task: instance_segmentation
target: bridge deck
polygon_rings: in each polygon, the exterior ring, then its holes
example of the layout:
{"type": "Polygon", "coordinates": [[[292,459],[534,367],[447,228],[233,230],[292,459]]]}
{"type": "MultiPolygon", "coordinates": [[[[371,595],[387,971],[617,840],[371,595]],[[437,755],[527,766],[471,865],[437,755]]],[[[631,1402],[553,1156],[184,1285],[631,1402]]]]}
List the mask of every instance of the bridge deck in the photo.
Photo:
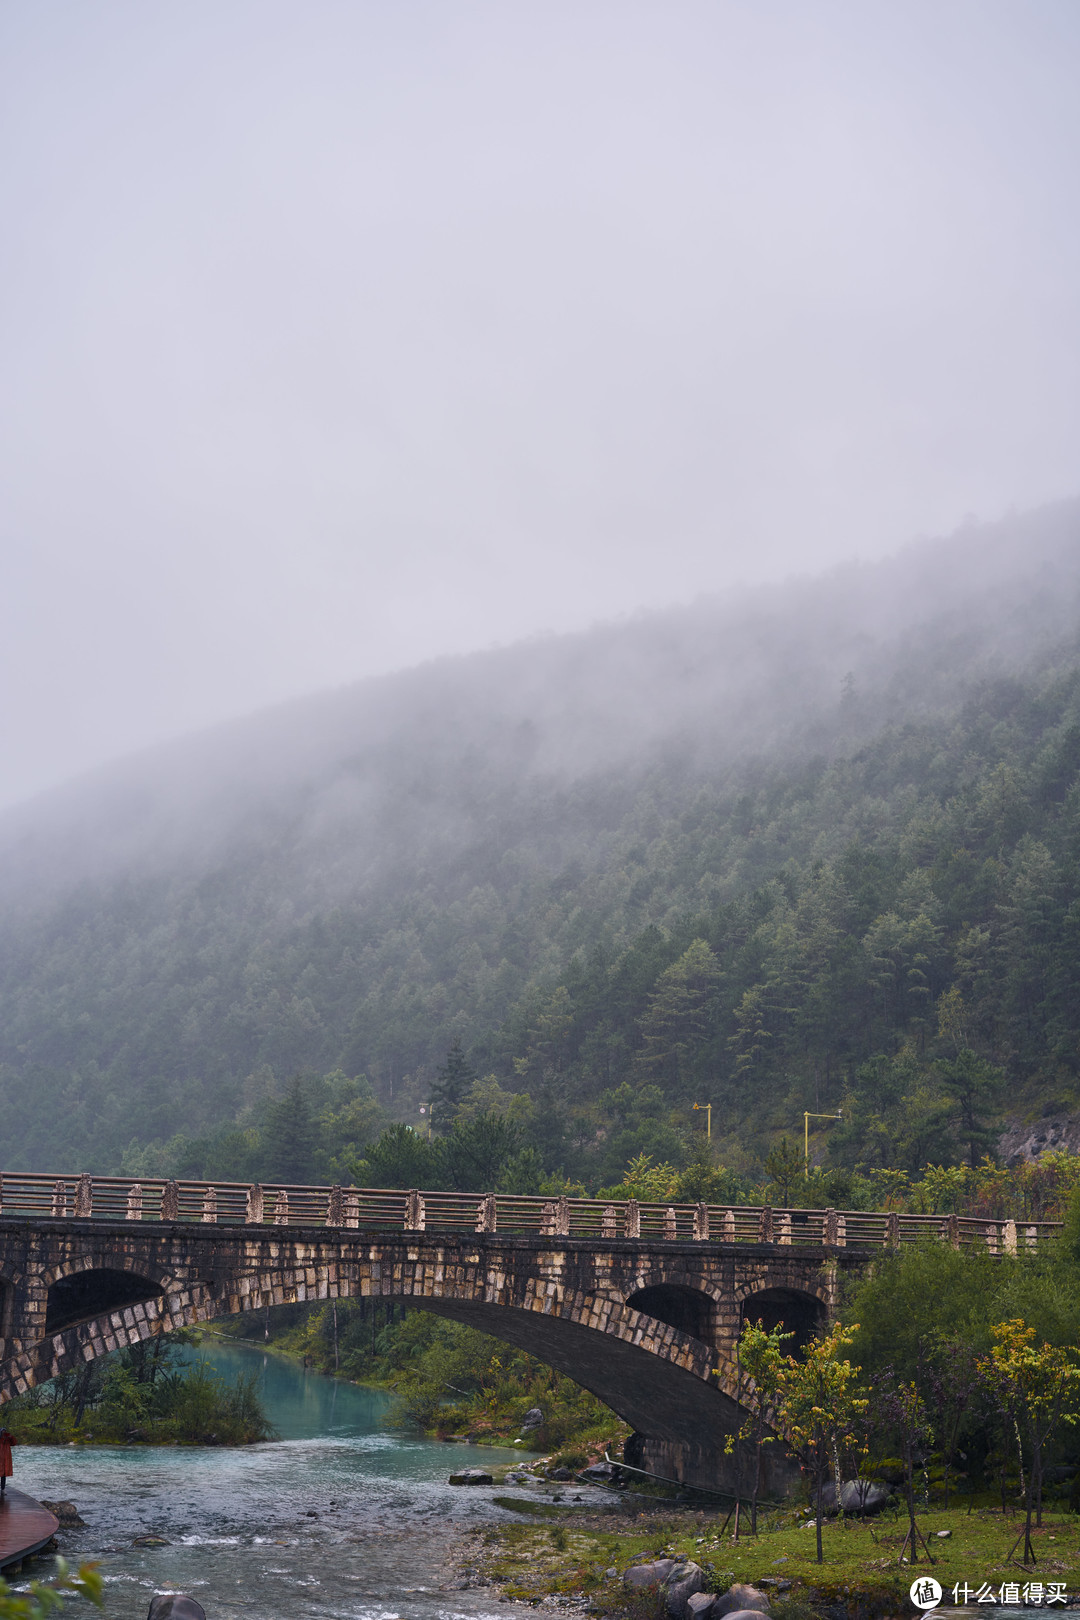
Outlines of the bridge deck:
{"type": "Polygon", "coordinates": [[[936,1236],[956,1246],[985,1245],[994,1253],[1036,1247],[1041,1236],[1060,1229],[1060,1222],[977,1219],[973,1217],[751,1206],[685,1205],[456,1192],[431,1192],[349,1187],[267,1185],[5,1172],[0,1178],[0,1216],[37,1220],[98,1218],[137,1221],[183,1221],[229,1225],[317,1226],[414,1231],[470,1231],[525,1235],[789,1244],[836,1247],[883,1247],[936,1236]]]}

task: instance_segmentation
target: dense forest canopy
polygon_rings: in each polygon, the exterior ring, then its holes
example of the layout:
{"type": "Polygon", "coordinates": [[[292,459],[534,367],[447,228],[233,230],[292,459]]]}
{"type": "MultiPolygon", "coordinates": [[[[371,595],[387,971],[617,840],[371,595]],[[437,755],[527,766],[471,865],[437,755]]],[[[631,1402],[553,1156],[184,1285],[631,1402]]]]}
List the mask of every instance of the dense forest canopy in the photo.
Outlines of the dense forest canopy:
{"type": "Polygon", "coordinates": [[[845,1112],[817,1148],[839,1164],[911,1171],[928,1162],[973,1163],[993,1144],[1001,1115],[1070,1109],[1080,1085],[1080,504],[1071,503],[829,575],[431,666],[289,707],[125,763],[8,815],[0,826],[0,1080],[6,1168],[171,1167],[180,1173],[301,1178],[359,1162],[389,1121],[416,1125],[456,1042],[471,1076],[438,1127],[504,1129],[503,1149],[521,1165],[612,1184],[641,1149],[685,1166],[707,1101],[726,1162],[748,1171],[810,1110],[845,1112]]]}

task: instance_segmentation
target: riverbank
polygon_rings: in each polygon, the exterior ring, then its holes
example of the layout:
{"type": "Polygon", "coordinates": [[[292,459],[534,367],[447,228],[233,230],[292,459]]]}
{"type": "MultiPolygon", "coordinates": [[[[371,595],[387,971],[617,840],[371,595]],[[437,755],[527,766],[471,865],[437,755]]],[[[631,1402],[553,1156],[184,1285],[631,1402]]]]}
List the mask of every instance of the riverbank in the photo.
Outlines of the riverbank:
{"type": "Polygon", "coordinates": [[[460,1562],[497,1587],[507,1599],[534,1604],[557,1602],[586,1603],[595,1611],[642,1620],[642,1594],[627,1587],[624,1574],[636,1564],[664,1557],[701,1566],[706,1591],[724,1592],[736,1582],[754,1586],[767,1595],[774,1620],[813,1620],[840,1611],[859,1620],[910,1611],[909,1586],[918,1571],[931,1572],[949,1596],[954,1586],[989,1587],[997,1594],[1005,1584],[1033,1581],[1065,1590],[1071,1605],[1080,1604],[1080,1551],[1076,1516],[1048,1515],[1034,1536],[1039,1566],[1023,1571],[1008,1555],[1023,1524],[1014,1513],[1003,1517],[1000,1508],[929,1510],[919,1514],[919,1526],[933,1550],[932,1569],[921,1550],[917,1566],[899,1563],[907,1520],[832,1521],[823,1527],[824,1564],[816,1564],[814,1523],[805,1511],[785,1515],[737,1542],[721,1531],[726,1515],[710,1510],[652,1509],[640,1498],[601,1509],[567,1500],[545,1507],[540,1517],[529,1503],[517,1523],[487,1526],[468,1535],[459,1554],[460,1562]]]}
{"type": "Polygon", "coordinates": [[[226,1379],[204,1360],[183,1361],[198,1339],[188,1332],[180,1342],[155,1341],[155,1355],[140,1345],[139,1352],[122,1351],[11,1400],[4,1407],[5,1422],[21,1445],[124,1445],[185,1446],[248,1445],[274,1439],[276,1432],[260,1400],[253,1376],[238,1372],[232,1380],[226,1379]]]}

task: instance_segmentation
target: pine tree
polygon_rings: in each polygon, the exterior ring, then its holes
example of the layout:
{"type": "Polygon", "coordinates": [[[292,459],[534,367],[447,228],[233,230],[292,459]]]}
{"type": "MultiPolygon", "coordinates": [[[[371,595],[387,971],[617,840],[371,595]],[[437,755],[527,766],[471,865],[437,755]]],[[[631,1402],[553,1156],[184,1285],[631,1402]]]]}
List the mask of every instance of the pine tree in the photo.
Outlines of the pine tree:
{"type": "Polygon", "coordinates": [[[445,1064],[438,1069],[429,1096],[431,1128],[434,1133],[444,1135],[450,1131],[457,1110],[479,1077],[467,1060],[459,1040],[455,1039],[449,1050],[445,1064]]]}
{"type": "Polygon", "coordinates": [[[643,1037],[643,1047],[639,1057],[640,1067],[646,1072],[686,1085],[692,1081],[695,1061],[700,1055],[708,1038],[715,1009],[715,993],[722,976],[720,964],[705,939],[694,940],[675,962],[659,975],[645,1011],[639,1021],[643,1037]]]}
{"type": "Polygon", "coordinates": [[[285,1185],[301,1185],[311,1183],[316,1177],[316,1127],[307,1098],[299,1078],[294,1078],[283,1098],[271,1105],[264,1130],[266,1179],[270,1182],[285,1185]]]}
{"type": "Polygon", "coordinates": [[[804,1158],[798,1151],[797,1147],[785,1136],[778,1145],[771,1150],[765,1160],[765,1169],[771,1183],[780,1191],[782,1208],[789,1205],[791,1184],[804,1176],[805,1170],[804,1158]]]}

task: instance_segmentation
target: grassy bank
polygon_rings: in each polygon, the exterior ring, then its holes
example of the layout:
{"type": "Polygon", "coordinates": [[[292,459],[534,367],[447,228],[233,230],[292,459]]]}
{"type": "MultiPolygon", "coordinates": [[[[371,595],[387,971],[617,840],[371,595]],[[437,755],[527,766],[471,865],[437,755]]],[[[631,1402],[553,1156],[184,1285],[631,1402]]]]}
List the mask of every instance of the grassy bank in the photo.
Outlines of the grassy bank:
{"type": "Polygon", "coordinates": [[[145,1342],[135,1348],[110,1355],[14,1399],[4,1407],[4,1422],[22,1444],[112,1444],[141,1443],[158,1444],[237,1445],[272,1439],[275,1434],[257,1394],[257,1374],[228,1381],[203,1364],[175,1365],[177,1350],[196,1336],[187,1333],[145,1342]]]}
{"type": "Polygon", "coordinates": [[[775,1620],[791,1620],[842,1603],[851,1615],[908,1612],[908,1585],[920,1570],[934,1574],[951,1602],[953,1585],[966,1583],[974,1589],[987,1582],[996,1594],[1005,1582],[1063,1583],[1071,1594],[1080,1586],[1080,1525],[1075,1515],[1047,1515],[1035,1538],[1039,1566],[1025,1571],[1008,1557],[1023,1520],[990,1507],[925,1511],[918,1518],[936,1561],[931,1569],[920,1547],[918,1565],[898,1564],[907,1523],[894,1518],[829,1523],[824,1530],[825,1563],[815,1563],[815,1534],[806,1513],[785,1515],[762,1528],[758,1536],[738,1540],[720,1532],[726,1513],[661,1511],[624,1502],[608,1512],[581,1511],[569,1506],[551,1508],[540,1523],[524,1504],[523,1523],[485,1527],[472,1534],[460,1557],[516,1600],[536,1602],[546,1597],[576,1595],[602,1599],[605,1613],[643,1617],[649,1601],[628,1593],[621,1577],[632,1563],[657,1556],[691,1560],[703,1566],[709,1590],[724,1591],[735,1581],[761,1585],[770,1593],[775,1620]]]}

